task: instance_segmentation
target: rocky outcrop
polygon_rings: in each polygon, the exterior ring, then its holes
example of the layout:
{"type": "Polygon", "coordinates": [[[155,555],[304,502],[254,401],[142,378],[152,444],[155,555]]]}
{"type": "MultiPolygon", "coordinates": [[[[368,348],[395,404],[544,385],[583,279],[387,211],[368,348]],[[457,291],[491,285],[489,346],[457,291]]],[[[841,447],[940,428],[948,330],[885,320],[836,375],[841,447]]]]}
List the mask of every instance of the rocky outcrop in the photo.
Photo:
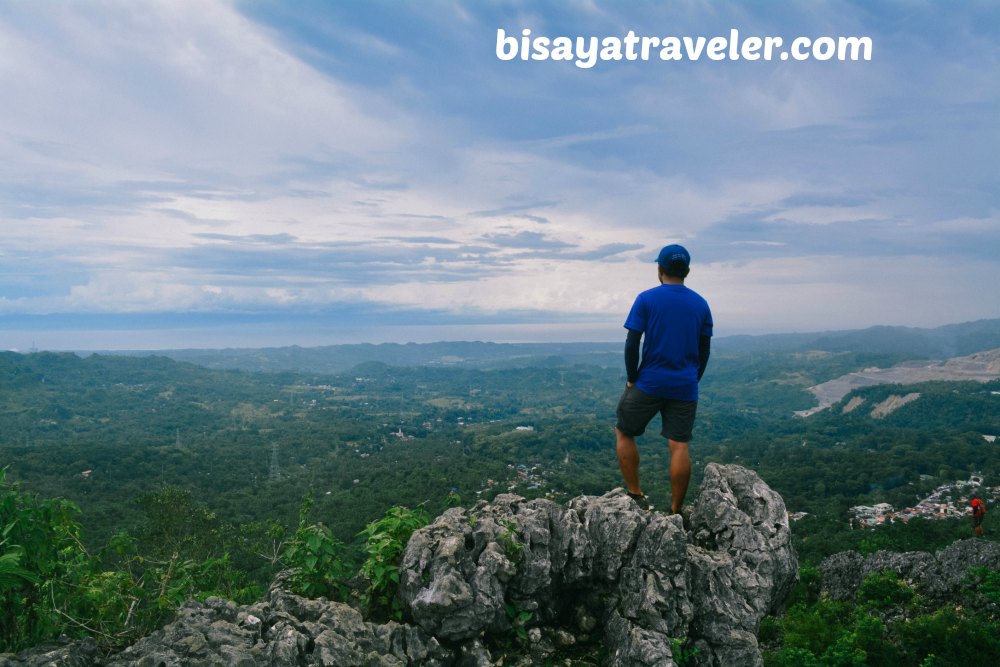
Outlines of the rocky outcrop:
{"type": "Polygon", "coordinates": [[[374,624],[364,621],[360,613],[348,605],[323,599],[306,599],[287,592],[279,579],[263,603],[239,607],[226,599],[210,598],[204,603],[189,602],[183,606],[174,622],[140,641],[105,663],[106,667],[239,667],[320,665],[334,667],[397,667],[401,665],[454,665],[454,651],[444,648],[433,638],[414,627],[396,623],[374,624]]]}
{"type": "MultiPolygon", "coordinates": [[[[538,629],[537,651],[551,653],[559,643],[597,641],[604,643],[610,665],[672,665],[674,647],[684,644],[706,665],[757,665],[761,660],[755,636],[761,617],[779,610],[795,583],[797,570],[784,503],[756,474],[740,467],[709,464],[686,531],[681,517],[640,511],[621,489],[601,497],[578,497],[564,507],[545,500],[526,501],[518,496],[499,496],[493,504],[468,511],[455,507],[412,537],[403,559],[399,598],[419,627],[444,641],[461,643],[479,637],[509,633],[520,612],[530,613],[530,625],[538,629]],[[599,618],[599,633],[578,620],[599,618]]],[[[476,664],[488,664],[487,655],[476,664]]]]}
{"type": "Polygon", "coordinates": [[[91,639],[72,641],[65,638],[59,642],[47,643],[35,647],[16,656],[0,654],[0,667],[91,667],[99,664],[98,659],[99,652],[96,643],[91,639]]]}
{"type": "MultiPolygon", "coordinates": [[[[543,664],[588,646],[600,651],[607,665],[670,667],[683,650],[686,664],[719,667],[762,665],[756,634],[762,616],[779,611],[794,585],[798,571],[783,500],[754,473],[740,467],[709,464],[691,511],[682,516],[643,511],[620,489],[599,497],[581,496],[564,505],[505,494],[471,509],[453,508],[413,535],[402,558],[398,599],[408,622],[373,624],[350,606],[322,599],[310,600],[288,593],[280,576],[262,602],[244,607],[218,598],[182,606],[175,621],[108,660],[78,663],[115,667],[289,666],[326,665],[339,667],[420,665],[464,667],[543,664]]],[[[0,657],[0,667],[30,663],[0,657]]]]}
{"type": "Polygon", "coordinates": [[[822,581],[822,591],[835,600],[853,599],[865,578],[872,574],[888,570],[896,573],[902,579],[928,597],[939,600],[953,599],[961,589],[963,580],[969,568],[984,567],[1000,571],[1000,544],[980,539],[967,539],[958,541],[933,554],[925,552],[896,552],[880,551],[867,556],[852,551],[839,553],[829,557],[821,563],[822,581]]]}

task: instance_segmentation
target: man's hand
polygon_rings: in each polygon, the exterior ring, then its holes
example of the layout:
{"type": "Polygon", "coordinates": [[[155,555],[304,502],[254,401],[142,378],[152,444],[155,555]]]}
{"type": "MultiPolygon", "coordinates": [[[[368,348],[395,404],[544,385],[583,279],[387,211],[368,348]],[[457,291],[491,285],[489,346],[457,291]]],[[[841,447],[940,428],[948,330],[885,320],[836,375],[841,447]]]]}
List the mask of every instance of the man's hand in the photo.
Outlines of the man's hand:
{"type": "Polygon", "coordinates": [[[626,384],[626,388],[632,388],[634,385],[634,383],[630,381],[627,381],[626,384]]]}

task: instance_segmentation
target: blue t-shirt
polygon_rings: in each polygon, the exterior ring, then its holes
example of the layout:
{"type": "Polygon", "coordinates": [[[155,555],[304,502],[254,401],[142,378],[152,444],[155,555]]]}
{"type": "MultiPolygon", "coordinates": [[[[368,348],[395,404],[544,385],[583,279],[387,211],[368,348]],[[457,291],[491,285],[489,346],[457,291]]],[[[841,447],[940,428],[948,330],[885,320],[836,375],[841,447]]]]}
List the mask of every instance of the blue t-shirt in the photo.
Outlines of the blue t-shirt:
{"type": "Polygon", "coordinates": [[[683,285],[663,284],[638,294],[624,325],[627,329],[643,332],[642,359],[639,368],[639,375],[635,385],[645,393],[662,398],[685,400],[698,400],[699,340],[701,336],[712,336],[713,322],[708,303],[697,293],[683,285]]]}

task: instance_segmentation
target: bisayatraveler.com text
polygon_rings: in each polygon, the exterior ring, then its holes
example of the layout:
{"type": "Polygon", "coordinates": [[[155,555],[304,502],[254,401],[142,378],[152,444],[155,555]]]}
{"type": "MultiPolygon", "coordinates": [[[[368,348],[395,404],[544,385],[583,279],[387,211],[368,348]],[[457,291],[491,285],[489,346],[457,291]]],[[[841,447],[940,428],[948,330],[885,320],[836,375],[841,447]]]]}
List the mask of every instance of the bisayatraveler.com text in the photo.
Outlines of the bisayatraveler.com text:
{"type": "Polygon", "coordinates": [[[497,30],[496,57],[503,61],[572,61],[579,68],[592,68],[599,62],[618,61],[696,61],[700,60],[719,61],[785,61],[790,59],[794,61],[870,61],[872,57],[872,39],[867,36],[842,36],[796,37],[788,41],[778,36],[741,35],[734,27],[728,35],[704,36],[641,36],[630,30],[625,36],[556,36],[534,35],[528,27],[518,34],[508,34],[501,27],[497,30]]]}

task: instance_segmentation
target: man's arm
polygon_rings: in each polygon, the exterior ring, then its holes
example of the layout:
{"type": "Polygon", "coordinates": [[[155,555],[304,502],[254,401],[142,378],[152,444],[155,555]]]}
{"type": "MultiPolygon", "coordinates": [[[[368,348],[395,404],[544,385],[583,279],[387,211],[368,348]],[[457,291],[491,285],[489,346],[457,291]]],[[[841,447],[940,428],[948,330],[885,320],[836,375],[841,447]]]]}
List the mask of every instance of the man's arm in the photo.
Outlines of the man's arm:
{"type": "Polygon", "coordinates": [[[624,351],[627,380],[629,386],[633,385],[638,378],[640,357],[640,343],[643,332],[629,329],[627,337],[624,351]]]}
{"type": "Polygon", "coordinates": [[[711,336],[701,336],[699,339],[699,367],[697,377],[699,381],[704,373],[707,365],[710,354],[711,342],[711,336]]]}

